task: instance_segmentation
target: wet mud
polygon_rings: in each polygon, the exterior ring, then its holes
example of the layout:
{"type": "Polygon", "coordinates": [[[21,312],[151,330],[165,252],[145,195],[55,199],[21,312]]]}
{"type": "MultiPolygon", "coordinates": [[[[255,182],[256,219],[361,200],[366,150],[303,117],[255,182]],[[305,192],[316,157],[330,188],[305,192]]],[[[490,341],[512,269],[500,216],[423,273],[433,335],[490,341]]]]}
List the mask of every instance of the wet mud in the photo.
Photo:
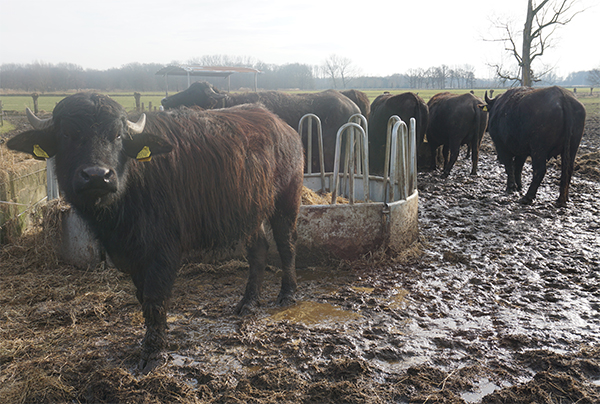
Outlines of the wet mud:
{"type": "MultiPolygon", "coordinates": [[[[0,250],[0,402],[256,403],[600,403],[600,143],[600,115],[589,116],[571,187],[569,206],[557,209],[560,161],[552,161],[532,206],[519,205],[519,194],[506,195],[504,170],[497,161],[489,136],[484,138],[477,177],[470,176],[470,160],[460,158],[447,179],[441,180],[439,171],[418,173],[420,240],[399,256],[377,252],[357,262],[298,269],[299,287],[296,304],[285,308],[274,306],[280,283],[279,268],[269,266],[264,284],[262,305],[250,316],[236,317],[232,311],[242,295],[248,267],[242,260],[210,265],[191,261],[182,266],[169,311],[169,344],[164,365],[144,376],[136,368],[144,322],[129,278],[113,269],[100,267],[83,271],[61,264],[47,247],[49,235],[39,230],[0,250]]],[[[525,164],[524,187],[529,185],[531,170],[525,164]]]]}

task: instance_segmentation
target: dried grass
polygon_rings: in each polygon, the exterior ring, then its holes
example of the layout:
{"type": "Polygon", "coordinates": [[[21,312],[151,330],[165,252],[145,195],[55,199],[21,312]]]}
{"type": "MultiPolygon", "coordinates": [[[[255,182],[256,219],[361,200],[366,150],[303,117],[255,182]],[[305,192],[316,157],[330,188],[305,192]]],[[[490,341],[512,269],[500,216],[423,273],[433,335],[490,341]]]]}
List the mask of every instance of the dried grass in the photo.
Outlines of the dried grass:
{"type": "MultiPolygon", "coordinates": [[[[326,193],[316,192],[306,187],[303,187],[302,194],[302,205],[330,205],[332,198],[332,193],[326,193]]],[[[345,198],[338,196],[336,200],[337,204],[348,204],[349,200],[345,198]]]]}

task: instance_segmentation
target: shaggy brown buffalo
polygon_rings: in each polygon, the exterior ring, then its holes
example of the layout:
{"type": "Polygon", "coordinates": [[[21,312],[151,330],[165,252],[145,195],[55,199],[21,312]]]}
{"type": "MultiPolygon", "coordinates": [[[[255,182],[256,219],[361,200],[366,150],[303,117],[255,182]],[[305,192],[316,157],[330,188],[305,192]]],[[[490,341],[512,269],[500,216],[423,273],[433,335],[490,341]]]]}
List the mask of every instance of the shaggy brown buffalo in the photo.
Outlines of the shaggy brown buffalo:
{"type": "Polygon", "coordinates": [[[123,108],[107,96],[90,93],[80,93],[66,98],[57,105],[50,120],[41,122],[31,114],[35,129],[18,134],[6,143],[9,148],[32,154],[38,158],[55,157],[59,186],[64,195],[89,225],[116,266],[131,276],[137,290],[137,297],[142,306],[146,327],[140,366],[149,369],[155,365],[166,342],[166,318],[167,304],[183,252],[193,249],[209,249],[230,245],[239,240],[246,240],[248,250],[249,276],[244,296],[236,308],[236,313],[245,313],[258,302],[268,246],[262,222],[270,223],[282,262],[283,276],[278,303],[286,304],[292,301],[296,286],[295,263],[295,229],[300,203],[303,174],[301,144],[295,131],[270,112],[257,105],[210,111],[184,108],[142,116],[136,125],[129,121],[123,108]]]}
{"type": "MultiPolygon", "coordinates": [[[[162,104],[166,109],[182,106],[190,106],[195,105],[207,109],[222,107],[230,107],[241,104],[250,103],[261,103],[269,110],[276,114],[293,128],[298,129],[299,120],[306,114],[311,113],[315,114],[321,119],[323,132],[323,143],[325,163],[325,170],[329,172],[333,170],[336,135],[339,128],[348,121],[349,117],[360,112],[358,106],[351,100],[337,91],[330,90],[317,93],[297,94],[290,94],[277,91],[266,91],[235,94],[227,94],[218,92],[213,86],[206,82],[195,82],[186,90],[163,99],[162,104]]],[[[319,172],[319,165],[317,157],[312,159],[312,172],[319,172]]],[[[318,150],[316,136],[313,138],[313,150],[318,150]]],[[[304,137],[303,142],[306,151],[307,141],[304,137]]]]}
{"type": "MultiPolygon", "coordinates": [[[[444,167],[441,177],[446,178],[449,174],[458,157],[460,146],[464,144],[468,144],[471,151],[472,166],[471,175],[476,175],[480,143],[487,125],[488,115],[482,107],[485,103],[481,99],[470,93],[458,95],[446,92],[434,95],[428,102],[429,112],[429,124],[427,130],[427,140],[429,144],[432,156],[436,156],[436,149],[443,144],[444,167]]],[[[432,159],[432,169],[436,169],[436,158],[432,159]]]]}
{"type": "Polygon", "coordinates": [[[519,201],[524,204],[530,204],[536,196],[537,190],[546,173],[547,159],[561,155],[561,170],[560,193],[557,202],[557,206],[565,206],[568,199],[568,192],[576,155],[583,133],[586,114],[585,107],[568,91],[559,87],[537,89],[522,87],[511,89],[493,99],[488,98],[486,91],[485,98],[490,113],[489,132],[495,145],[499,161],[504,165],[507,176],[507,192],[520,191],[522,187],[522,169],[527,157],[531,156],[533,175],[532,181],[527,192],[519,201]]]}
{"type": "Polygon", "coordinates": [[[411,92],[408,92],[396,95],[386,93],[379,96],[372,102],[369,124],[369,159],[370,173],[378,175],[382,174],[384,169],[385,151],[386,147],[387,127],[389,118],[394,115],[398,116],[408,125],[411,118],[415,118],[416,122],[417,143],[420,144],[423,140],[428,124],[428,117],[429,113],[427,104],[418,95],[411,92]]]}
{"type": "Polygon", "coordinates": [[[365,118],[369,119],[370,113],[371,108],[368,95],[361,91],[353,89],[349,89],[351,90],[346,90],[340,91],[341,93],[353,101],[359,108],[362,114],[365,118]]]}

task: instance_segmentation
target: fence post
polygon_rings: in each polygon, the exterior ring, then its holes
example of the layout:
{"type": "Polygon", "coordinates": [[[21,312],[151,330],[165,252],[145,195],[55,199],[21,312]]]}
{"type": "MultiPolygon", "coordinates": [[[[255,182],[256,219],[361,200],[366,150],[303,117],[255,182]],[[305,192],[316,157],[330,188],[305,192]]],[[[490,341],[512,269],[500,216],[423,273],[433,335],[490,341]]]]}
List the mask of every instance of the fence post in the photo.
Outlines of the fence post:
{"type": "Polygon", "coordinates": [[[59,197],[59,191],[57,179],[55,171],[55,158],[53,157],[46,160],[46,168],[47,190],[47,195],[48,201],[56,199],[59,197]]]}
{"type": "Polygon", "coordinates": [[[135,92],[134,95],[136,106],[136,111],[140,112],[141,106],[140,102],[141,98],[141,94],[137,92],[135,92]]]}
{"type": "Polygon", "coordinates": [[[37,93],[32,93],[31,95],[33,99],[34,109],[34,113],[37,114],[38,114],[38,102],[39,94],[37,93]]]}
{"type": "Polygon", "coordinates": [[[0,126],[3,126],[3,113],[2,102],[0,99],[0,126]]]}

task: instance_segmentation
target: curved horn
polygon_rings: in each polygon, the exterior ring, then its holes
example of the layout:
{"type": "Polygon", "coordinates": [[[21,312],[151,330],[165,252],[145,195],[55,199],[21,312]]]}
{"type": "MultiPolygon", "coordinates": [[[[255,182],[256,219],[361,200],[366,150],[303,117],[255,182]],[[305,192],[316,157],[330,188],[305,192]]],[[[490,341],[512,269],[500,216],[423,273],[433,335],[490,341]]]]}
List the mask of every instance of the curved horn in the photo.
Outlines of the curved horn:
{"type": "Polygon", "coordinates": [[[484,95],[484,98],[486,102],[487,103],[489,104],[491,100],[488,96],[487,94],[487,90],[484,95]]]}
{"type": "Polygon", "coordinates": [[[29,108],[26,108],[26,112],[29,122],[34,129],[40,130],[44,130],[52,126],[53,122],[53,118],[41,119],[36,116],[29,108]]]}
{"type": "Polygon", "coordinates": [[[142,133],[144,129],[146,121],[146,116],[143,112],[140,117],[136,123],[127,120],[127,125],[129,129],[130,129],[132,133],[137,134],[142,133]]]}
{"type": "Polygon", "coordinates": [[[223,94],[215,92],[213,88],[211,86],[207,86],[207,87],[205,90],[205,92],[209,97],[217,99],[222,99],[227,97],[227,94],[223,94]]]}

